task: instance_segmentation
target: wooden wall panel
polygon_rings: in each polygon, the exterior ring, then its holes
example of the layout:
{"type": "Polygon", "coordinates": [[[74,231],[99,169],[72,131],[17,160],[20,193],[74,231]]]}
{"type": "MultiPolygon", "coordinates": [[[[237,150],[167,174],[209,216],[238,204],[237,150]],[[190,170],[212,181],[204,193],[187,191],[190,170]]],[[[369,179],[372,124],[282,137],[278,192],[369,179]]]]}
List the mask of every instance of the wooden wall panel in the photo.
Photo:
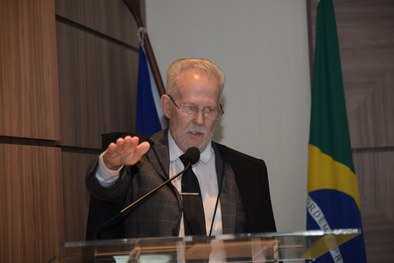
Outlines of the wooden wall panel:
{"type": "MultiPolygon", "coordinates": [[[[394,65],[393,68],[387,67],[384,69],[368,74],[366,70],[359,70],[358,72],[352,73],[350,77],[345,80],[345,84],[349,87],[346,92],[348,99],[348,106],[349,124],[351,132],[352,142],[353,148],[359,149],[368,148],[377,148],[394,147],[394,89],[392,88],[394,84],[394,65]],[[356,80],[351,79],[358,74],[361,76],[356,80]]],[[[371,60],[359,62],[366,63],[371,60]]],[[[375,70],[371,65],[371,71],[375,70]]],[[[394,55],[391,60],[394,61],[394,55]]]]}
{"type": "Polygon", "coordinates": [[[121,0],[97,0],[65,1],[39,0],[35,1],[19,0],[0,0],[0,203],[0,262],[48,262],[56,256],[59,244],[66,240],[84,239],[85,234],[88,196],[84,182],[84,175],[90,161],[101,151],[101,133],[113,131],[131,131],[134,127],[134,112],[138,49],[135,23],[126,7],[121,0]],[[55,14],[55,2],[59,13],[55,14]]]}
{"type": "Polygon", "coordinates": [[[135,126],[134,109],[136,94],[137,71],[138,53],[134,50],[127,49],[107,41],[59,22],[57,23],[58,41],[59,73],[59,84],[61,103],[61,143],[65,145],[89,148],[101,148],[101,133],[116,131],[133,131],[135,126]]]}
{"type": "Polygon", "coordinates": [[[57,71],[55,5],[53,0],[5,0],[0,2],[0,169],[0,262],[47,262],[56,256],[58,246],[64,239],[64,221],[62,175],[60,149],[55,147],[56,141],[60,139],[59,100],[57,71]]]}
{"type": "MultiPolygon", "coordinates": [[[[361,209],[368,262],[393,262],[394,236],[394,197],[392,191],[394,184],[393,176],[394,144],[394,84],[394,2],[390,0],[335,0],[334,3],[340,47],[343,76],[348,114],[350,134],[353,152],[353,156],[356,172],[359,178],[361,201],[361,209]]],[[[311,27],[312,42],[314,41],[315,19],[317,0],[307,1],[310,5],[311,27]]]]}
{"type": "Polygon", "coordinates": [[[344,73],[344,82],[348,91],[352,94],[348,98],[349,122],[352,140],[353,148],[383,147],[394,146],[394,95],[392,87],[394,83],[394,18],[394,2],[386,0],[364,0],[357,2],[356,13],[354,7],[354,2],[341,0],[337,5],[337,19],[339,26],[339,35],[341,43],[342,63],[344,73]]]}
{"type": "Polygon", "coordinates": [[[0,135],[19,137],[55,140],[60,138],[59,121],[57,79],[56,39],[54,9],[54,2],[50,0],[29,1],[25,0],[6,0],[0,2],[0,30],[1,34],[0,49],[0,135]]]}
{"type": "MultiPolygon", "coordinates": [[[[390,209],[386,209],[391,207],[394,201],[394,193],[391,188],[394,184],[394,178],[392,174],[394,170],[394,152],[388,151],[370,152],[362,152],[354,154],[354,161],[357,166],[357,173],[360,184],[370,186],[367,188],[362,188],[360,193],[364,200],[374,205],[376,209],[380,211],[384,217],[394,223],[394,210],[390,209]]],[[[392,240],[394,245],[394,234],[393,232],[392,240]]],[[[394,229],[394,224],[392,226],[394,229]]]]}
{"type": "Polygon", "coordinates": [[[56,0],[56,13],[57,15],[73,21],[103,34],[119,40],[129,45],[138,47],[138,38],[136,37],[138,28],[131,13],[123,2],[122,0],[66,0],[56,0]]]}
{"type": "Polygon", "coordinates": [[[394,209],[392,209],[394,201],[394,193],[392,189],[394,185],[394,179],[393,175],[394,167],[394,151],[382,151],[374,152],[360,152],[354,154],[354,162],[361,187],[361,193],[363,220],[367,254],[369,262],[394,262],[394,254],[392,253],[394,246],[394,209]]]}
{"type": "Polygon", "coordinates": [[[101,134],[116,131],[124,131],[133,132],[135,128],[135,104],[136,100],[138,60],[137,28],[135,22],[127,8],[121,0],[104,1],[100,0],[56,0],[57,23],[57,41],[60,101],[61,137],[62,156],[64,180],[64,194],[66,241],[84,240],[85,236],[89,201],[90,197],[85,185],[85,172],[92,161],[97,157],[101,150],[101,134]]]}
{"type": "Polygon", "coordinates": [[[49,147],[44,147],[0,144],[0,197],[2,201],[0,208],[0,262],[47,262],[57,255],[58,246],[64,238],[64,229],[61,170],[60,159],[60,149],[49,147]]]}
{"type": "Polygon", "coordinates": [[[65,214],[65,241],[73,241],[84,240],[86,236],[86,231],[88,210],[89,206],[90,196],[85,185],[85,176],[87,168],[98,155],[92,154],[81,154],[66,152],[62,152],[62,157],[63,173],[69,177],[64,180],[64,192],[65,214]]]}

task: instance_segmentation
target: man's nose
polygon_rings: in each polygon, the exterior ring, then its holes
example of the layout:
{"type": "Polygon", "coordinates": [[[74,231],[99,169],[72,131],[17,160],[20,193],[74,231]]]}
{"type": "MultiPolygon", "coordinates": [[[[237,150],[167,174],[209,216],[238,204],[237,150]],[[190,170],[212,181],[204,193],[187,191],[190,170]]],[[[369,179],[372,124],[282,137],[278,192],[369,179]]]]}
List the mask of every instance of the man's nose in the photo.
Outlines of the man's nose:
{"type": "Polygon", "coordinates": [[[205,120],[204,110],[202,109],[203,110],[199,110],[194,118],[194,122],[198,124],[202,124],[206,121],[205,120]]]}

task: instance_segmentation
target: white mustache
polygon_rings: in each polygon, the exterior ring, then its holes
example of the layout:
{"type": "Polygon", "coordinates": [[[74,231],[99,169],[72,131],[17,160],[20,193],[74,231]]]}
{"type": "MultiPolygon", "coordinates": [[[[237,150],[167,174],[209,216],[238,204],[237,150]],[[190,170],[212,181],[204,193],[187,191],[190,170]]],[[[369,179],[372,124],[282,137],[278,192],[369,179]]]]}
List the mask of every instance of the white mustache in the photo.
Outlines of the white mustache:
{"type": "Polygon", "coordinates": [[[194,132],[201,133],[205,135],[207,131],[206,130],[204,127],[198,126],[194,126],[189,128],[188,127],[187,132],[194,132]]]}

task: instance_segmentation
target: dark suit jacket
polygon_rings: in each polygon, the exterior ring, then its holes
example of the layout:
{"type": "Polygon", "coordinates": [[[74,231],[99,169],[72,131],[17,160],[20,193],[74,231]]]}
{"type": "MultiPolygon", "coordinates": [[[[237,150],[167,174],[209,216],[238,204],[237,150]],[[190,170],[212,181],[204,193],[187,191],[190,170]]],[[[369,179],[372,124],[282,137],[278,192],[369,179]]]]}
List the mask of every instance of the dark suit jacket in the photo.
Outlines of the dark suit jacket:
{"type": "MultiPolygon", "coordinates": [[[[267,171],[264,161],[252,157],[236,151],[220,144],[212,143],[215,151],[218,185],[221,185],[220,203],[222,212],[223,231],[225,234],[238,233],[276,232],[276,229],[272,209],[268,181],[267,171]]],[[[92,165],[87,174],[86,184],[92,195],[93,203],[89,213],[88,230],[88,238],[92,238],[92,232],[101,222],[96,218],[102,208],[104,213],[113,213],[131,203],[168,179],[169,161],[169,155],[167,135],[168,130],[164,130],[152,136],[151,140],[153,144],[147,155],[136,165],[122,169],[118,181],[109,188],[102,187],[95,178],[97,164],[92,165]]],[[[181,198],[177,190],[170,183],[153,195],[128,212],[121,224],[123,229],[118,227],[106,229],[107,233],[103,233],[100,238],[131,237],[174,236],[178,235],[180,221],[182,213],[182,205],[181,198]]],[[[103,221],[108,219],[109,214],[100,220],[103,221]]]]}

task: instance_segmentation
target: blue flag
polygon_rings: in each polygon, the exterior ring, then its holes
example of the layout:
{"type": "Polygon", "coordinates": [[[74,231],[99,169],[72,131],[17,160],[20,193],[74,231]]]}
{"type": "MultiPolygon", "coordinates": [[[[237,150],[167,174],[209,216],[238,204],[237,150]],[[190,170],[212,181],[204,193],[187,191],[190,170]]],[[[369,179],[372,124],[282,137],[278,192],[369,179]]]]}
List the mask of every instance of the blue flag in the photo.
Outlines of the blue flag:
{"type": "Polygon", "coordinates": [[[158,92],[155,84],[152,78],[152,76],[145,52],[145,51],[142,45],[140,45],[139,52],[138,84],[137,95],[136,128],[136,134],[151,135],[159,131],[163,128],[161,122],[164,118],[162,110],[161,110],[159,93],[158,92]]]}
{"type": "MultiPolygon", "coordinates": [[[[334,10],[332,0],[320,0],[318,4],[316,24],[316,40],[314,64],[312,87],[312,101],[309,146],[308,173],[307,224],[307,230],[327,230],[355,228],[362,230],[362,226],[360,210],[360,201],[357,177],[354,170],[351,149],[343,84],[338,41],[334,10]]],[[[355,262],[360,263],[366,262],[363,234],[355,238],[319,257],[316,262],[330,263],[334,262],[351,263],[355,262]]]]}

